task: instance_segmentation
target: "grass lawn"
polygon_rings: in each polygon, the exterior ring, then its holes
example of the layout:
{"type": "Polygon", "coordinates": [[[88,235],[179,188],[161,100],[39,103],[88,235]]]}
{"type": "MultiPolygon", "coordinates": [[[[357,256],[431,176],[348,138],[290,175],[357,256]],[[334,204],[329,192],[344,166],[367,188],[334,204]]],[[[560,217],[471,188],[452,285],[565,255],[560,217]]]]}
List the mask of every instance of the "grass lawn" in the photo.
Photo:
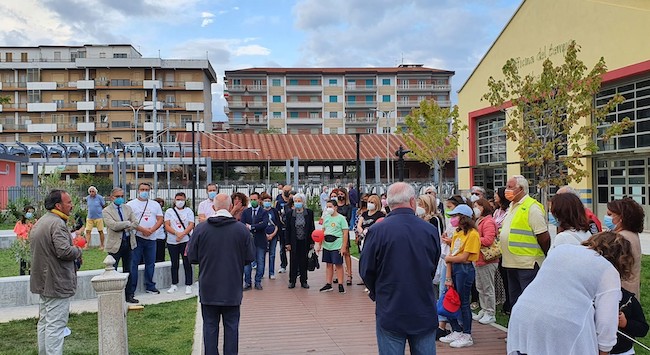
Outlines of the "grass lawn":
{"type": "MultiPolygon", "coordinates": [[[[129,353],[133,355],[146,354],[174,354],[185,355],[191,353],[197,304],[196,297],[185,300],[145,306],[144,310],[132,312],[127,315],[128,329],[129,353]]],[[[82,354],[98,354],[98,345],[97,314],[85,312],[80,314],[71,314],[68,325],[73,333],[65,339],[63,353],[71,355],[82,354]]],[[[37,354],[38,350],[36,329],[37,319],[15,321],[0,324],[0,339],[3,339],[0,354],[37,354]]]]}

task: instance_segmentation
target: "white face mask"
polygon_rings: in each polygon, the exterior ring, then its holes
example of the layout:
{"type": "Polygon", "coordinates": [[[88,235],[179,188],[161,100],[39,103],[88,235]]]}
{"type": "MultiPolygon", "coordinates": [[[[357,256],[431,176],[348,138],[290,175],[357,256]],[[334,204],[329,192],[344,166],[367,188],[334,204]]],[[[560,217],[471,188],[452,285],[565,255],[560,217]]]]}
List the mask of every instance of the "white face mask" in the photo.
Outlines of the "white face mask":
{"type": "Polygon", "coordinates": [[[473,209],[475,217],[481,217],[482,213],[482,210],[477,207],[474,207],[473,209]]]}
{"type": "Polygon", "coordinates": [[[368,206],[368,210],[372,210],[371,211],[376,209],[376,207],[374,203],[368,203],[367,208],[368,206]]]}
{"type": "Polygon", "coordinates": [[[175,200],[175,205],[178,209],[182,209],[184,207],[185,203],[185,201],[183,200],[177,200],[176,202],[175,200]]]}
{"type": "Polygon", "coordinates": [[[473,202],[474,202],[480,199],[481,198],[477,195],[472,194],[470,198],[470,201],[473,202]]]}
{"type": "Polygon", "coordinates": [[[426,212],[425,209],[419,206],[416,209],[416,214],[419,216],[424,216],[425,212],[426,212]]]}
{"type": "Polygon", "coordinates": [[[330,207],[328,207],[327,209],[326,207],[325,214],[328,215],[332,215],[334,211],[334,209],[330,207]]]}

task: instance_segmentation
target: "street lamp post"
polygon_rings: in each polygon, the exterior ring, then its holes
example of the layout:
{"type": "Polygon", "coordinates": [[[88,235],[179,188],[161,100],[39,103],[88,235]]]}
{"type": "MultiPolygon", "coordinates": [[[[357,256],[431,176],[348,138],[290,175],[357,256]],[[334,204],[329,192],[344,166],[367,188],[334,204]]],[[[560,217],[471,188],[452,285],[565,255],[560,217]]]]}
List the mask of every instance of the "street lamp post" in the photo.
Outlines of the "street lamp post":
{"type": "Polygon", "coordinates": [[[192,141],[192,168],[193,166],[192,173],[192,210],[196,212],[196,189],[198,185],[197,176],[197,170],[195,156],[195,148],[196,144],[195,135],[195,124],[200,122],[195,121],[191,121],[192,129],[192,136],[191,134],[192,141]]]}
{"type": "MultiPolygon", "coordinates": [[[[121,186],[125,193],[127,192],[126,181],[126,149],[121,137],[114,137],[114,139],[118,148],[122,150],[123,154],[124,161],[120,164],[120,168],[121,180],[121,186]]],[[[117,173],[119,172],[113,172],[115,173],[113,174],[117,173]]]]}
{"type": "MultiPolygon", "coordinates": [[[[140,105],[136,107],[130,104],[123,104],[122,106],[131,108],[133,112],[134,118],[134,123],[135,127],[134,132],[134,137],[133,142],[134,142],[138,143],[139,141],[137,133],[138,123],[139,111],[143,108],[145,108],[145,105],[140,105]]],[[[134,163],[135,185],[136,183],[136,187],[138,183],[138,170],[137,151],[136,151],[134,163]]],[[[142,152],[143,154],[144,156],[144,152],[142,152]]]]}
{"type": "MultiPolygon", "coordinates": [[[[389,145],[390,123],[390,114],[396,110],[386,110],[372,109],[377,112],[381,112],[383,116],[386,120],[386,127],[385,125],[386,133],[386,157],[387,177],[387,184],[390,184],[390,152],[389,145]]],[[[376,125],[379,130],[379,118],[376,125]]]]}

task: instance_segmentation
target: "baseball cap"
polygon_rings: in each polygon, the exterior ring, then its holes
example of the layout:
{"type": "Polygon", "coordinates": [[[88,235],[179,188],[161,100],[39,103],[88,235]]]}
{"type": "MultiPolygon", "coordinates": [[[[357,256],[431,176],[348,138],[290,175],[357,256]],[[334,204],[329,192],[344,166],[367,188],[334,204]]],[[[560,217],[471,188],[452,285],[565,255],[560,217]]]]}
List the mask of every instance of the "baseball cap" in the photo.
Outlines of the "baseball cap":
{"type": "Polygon", "coordinates": [[[461,204],[457,206],[448,214],[451,215],[455,215],[459,214],[464,215],[471,218],[474,216],[472,208],[465,204],[461,204]]]}

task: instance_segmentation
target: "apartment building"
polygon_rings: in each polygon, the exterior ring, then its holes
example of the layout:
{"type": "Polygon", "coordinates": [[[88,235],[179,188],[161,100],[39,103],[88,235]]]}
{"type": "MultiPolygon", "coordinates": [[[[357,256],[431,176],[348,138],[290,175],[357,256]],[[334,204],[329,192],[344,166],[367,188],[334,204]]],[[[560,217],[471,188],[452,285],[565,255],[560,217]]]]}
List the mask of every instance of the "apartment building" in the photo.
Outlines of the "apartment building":
{"type": "MultiPolygon", "coordinates": [[[[208,60],[145,58],[131,45],[125,44],[107,45],[8,47],[0,47],[0,96],[8,99],[10,103],[0,105],[0,143],[8,145],[18,141],[25,144],[40,142],[51,143],[103,142],[110,145],[118,137],[125,142],[153,142],[154,132],[159,136],[158,141],[175,141],[177,132],[187,131],[191,121],[211,122],[211,84],[217,83],[217,75],[208,60]],[[154,105],[157,113],[154,126],[154,105]]],[[[211,129],[212,125],[200,125],[211,129]]]]}
{"type": "Polygon", "coordinates": [[[450,107],[451,71],[428,68],[421,65],[400,65],[393,68],[252,68],[225,72],[225,94],[228,105],[224,109],[229,119],[222,129],[235,133],[239,132],[254,133],[269,131],[297,134],[395,133],[404,123],[405,117],[425,99],[435,99],[441,107],[450,107]]]}

